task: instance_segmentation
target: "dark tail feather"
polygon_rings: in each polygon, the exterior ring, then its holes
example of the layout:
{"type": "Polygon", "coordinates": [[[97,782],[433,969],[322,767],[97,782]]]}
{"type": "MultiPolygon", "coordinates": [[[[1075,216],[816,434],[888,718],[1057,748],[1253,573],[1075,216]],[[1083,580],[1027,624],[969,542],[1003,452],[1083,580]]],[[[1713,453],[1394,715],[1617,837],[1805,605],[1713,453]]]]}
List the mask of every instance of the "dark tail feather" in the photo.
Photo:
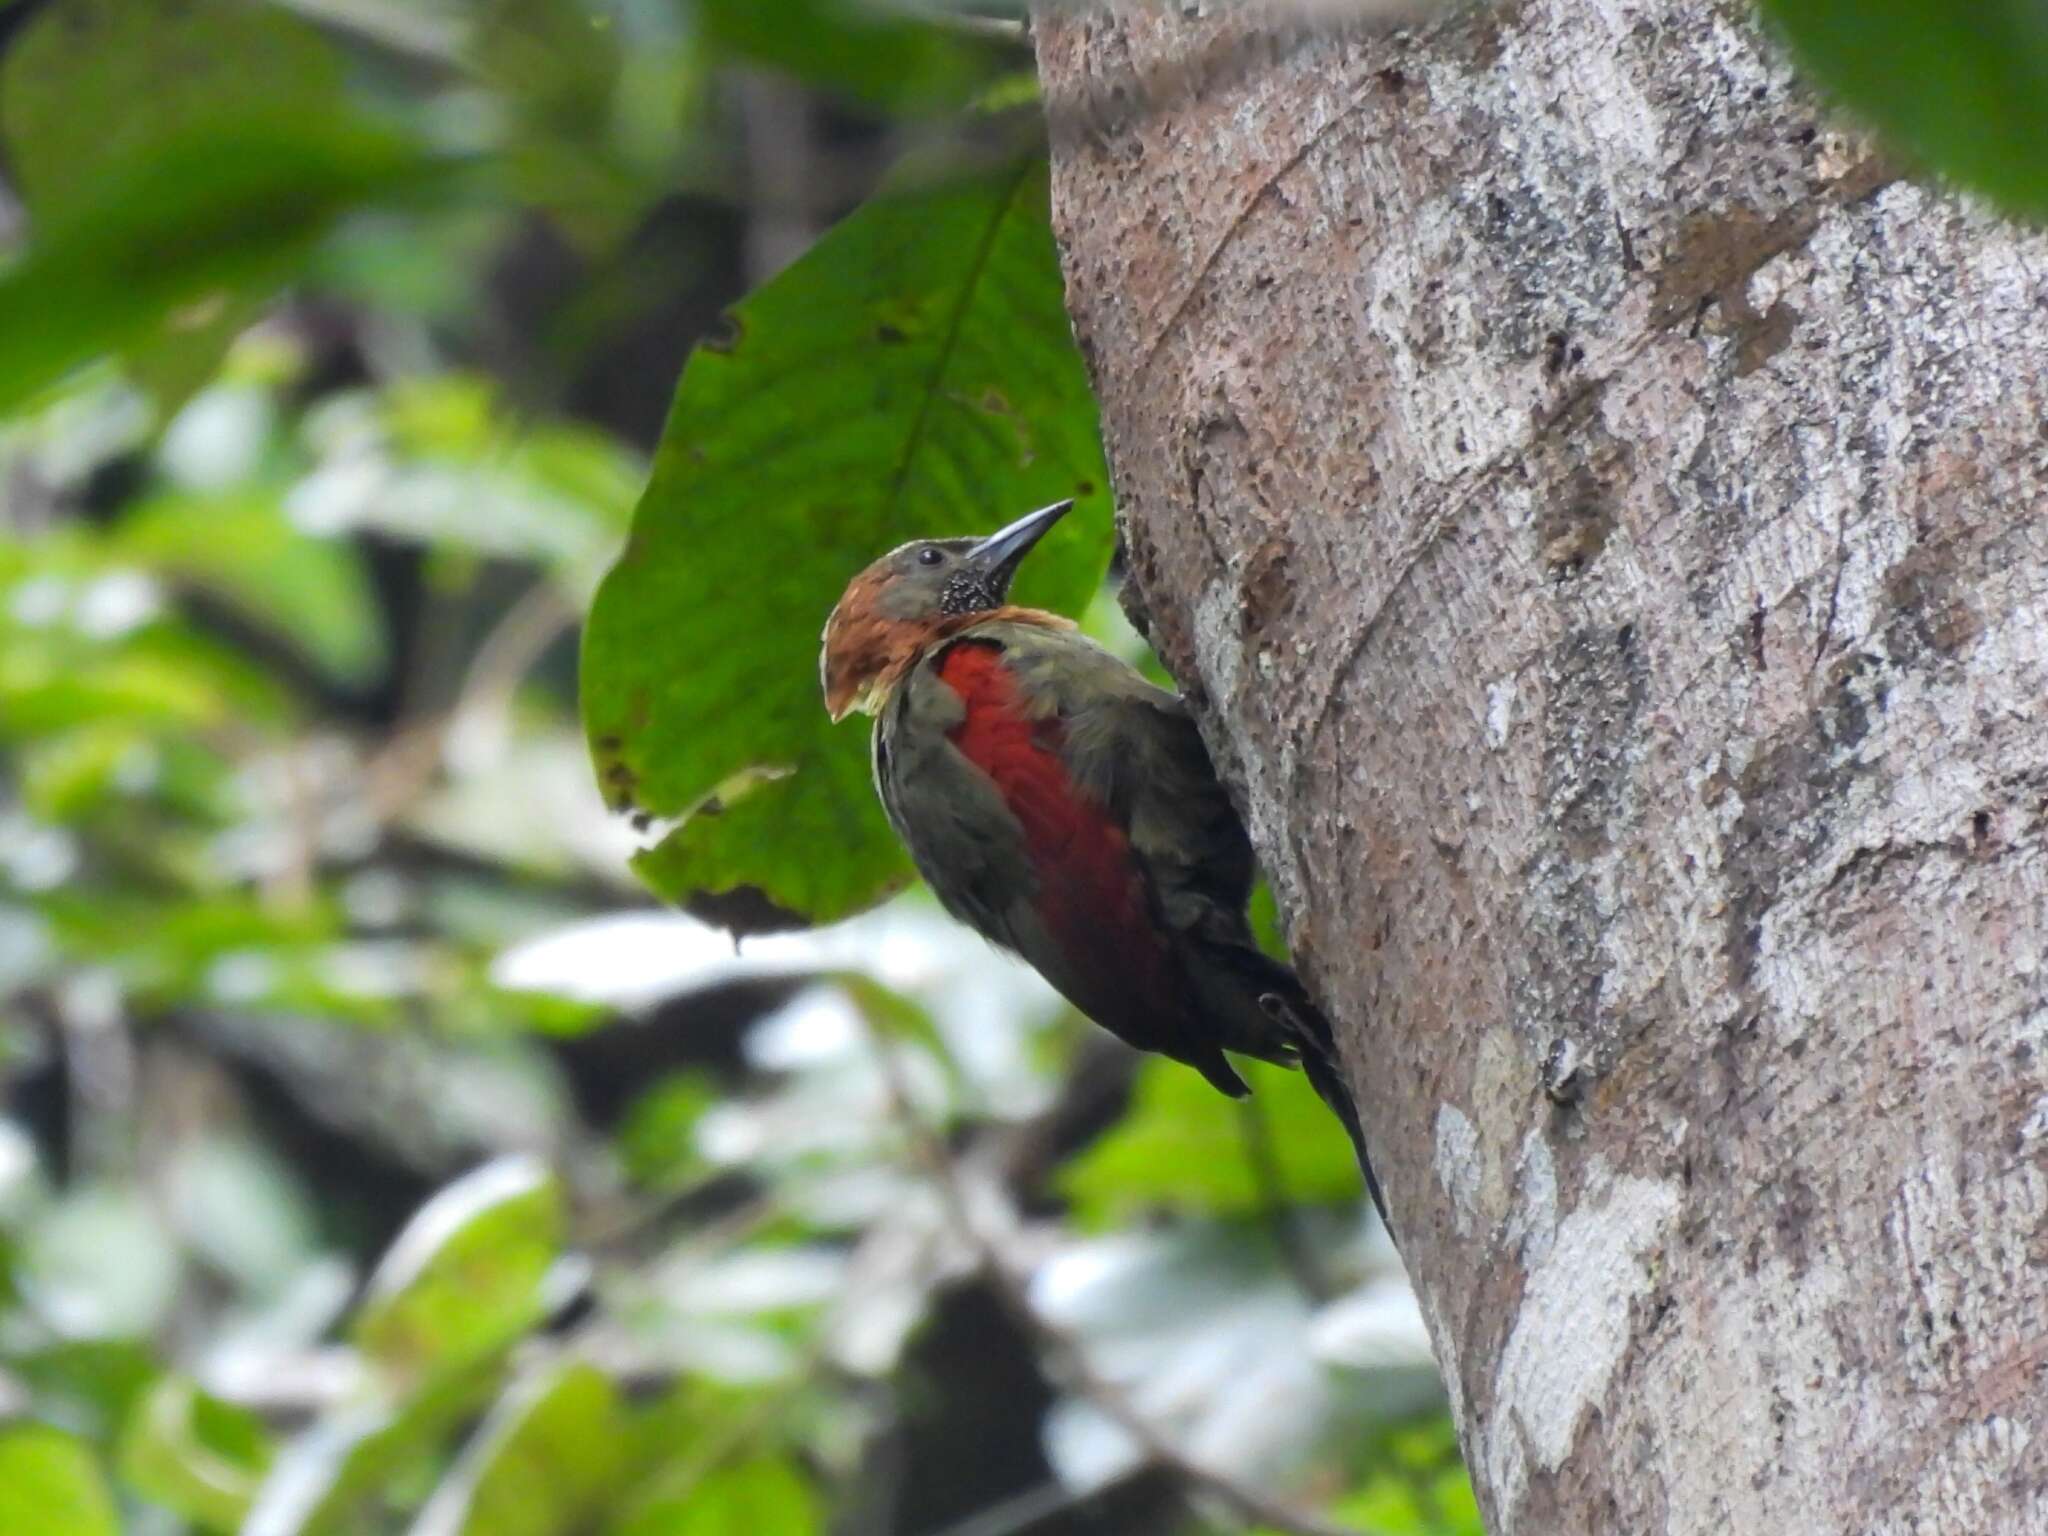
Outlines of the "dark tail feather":
{"type": "Polygon", "coordinates": [[[1388,1233],[1393,1234],[1382,1190],[1370,1160],[1356,1103],[1344,1078],[1332,1026],[1310,999],[1293,970],[1247,944],[1214,944],[1203,947],[1206,962],[1225,971],[1254,998],[1266,1019],[1279,1026],[1284,1039],[1258,1046],[1248,1041],[1224,1041],[1227,1045],[1270,1060],[1286,1058],[1273,1052],[1272,1045],[1298,1059],[1314,1089],[1343,1125],[1351,1141],[1367,1191],[1388,1233]]]}
{"type": "Polygon", "coordinates": [[[1310,1084],[1343,1125],[1352,1143],[1364,1182],[1378,1214],[1390,1237],[1394,1235],[1380,1183],[1371,1163],[1356,1102],[1342,1072],[1331,1024],[1307,997],[1296,978],[1285,972],[1287,988],[1263,993],[1259,1001],[1270,1015],[1290,1026],[1300,1043],[1300,1061],[1310,1084]]]}
{"type": "Polygon", "coordinates": [[[1380,1218],[1391,1237],[1393,1233],[1382,1190],[1370,1159],[1356,1105],[1348,1085],[1333,1062],[1315,1049],[1306,1049],[1302,1055],[1302,1065],[1310,1083],[1343,1125],[1351,1140],[1365,1185],[1380,1218]]]}

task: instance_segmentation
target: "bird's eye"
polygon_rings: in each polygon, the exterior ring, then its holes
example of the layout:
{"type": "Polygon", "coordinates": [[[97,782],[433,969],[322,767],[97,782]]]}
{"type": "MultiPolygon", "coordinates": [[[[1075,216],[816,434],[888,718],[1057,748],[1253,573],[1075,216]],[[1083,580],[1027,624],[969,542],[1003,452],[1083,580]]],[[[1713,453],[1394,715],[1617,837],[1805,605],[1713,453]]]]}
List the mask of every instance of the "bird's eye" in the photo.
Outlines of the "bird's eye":
{"type": "Polygon", "coordinates": [[[935,547],[928,546],[923,548],[918,552],[917,559],[920,564],[929,567],[934,567],[944,562],[944,553],[935,547]]]}

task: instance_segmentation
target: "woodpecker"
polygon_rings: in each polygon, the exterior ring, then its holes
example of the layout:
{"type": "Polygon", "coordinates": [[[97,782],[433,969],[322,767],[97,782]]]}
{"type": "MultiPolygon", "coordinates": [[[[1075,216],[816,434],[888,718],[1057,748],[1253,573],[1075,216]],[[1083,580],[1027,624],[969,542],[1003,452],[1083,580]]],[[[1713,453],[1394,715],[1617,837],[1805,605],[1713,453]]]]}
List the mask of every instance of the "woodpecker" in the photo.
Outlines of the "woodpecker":
{"type": "Polygon", "coordinates": [[[988,537],[923,540],[901,546],[856,574],[826,622],[820,667],[826,707],[835,723],[856,710],[873,716],[873,775],[887,817],[944,909],[992,942],[1024,959],[1080,1011],[1131,1045],[1187,1064],[1232,1098],[1250,1091],[1224,1052],[1301,1067],[1351,1137],[1367,1187],[1384,1220],[1384,1206],[1328,1024],[1292,971],[1258,950],[1245,912],[1254,877],[1253,851],[1184,702],[1084,636],[1063,616],[1007,603],[1017,566],[1073,502],[1066,500],[1027,515],[988,537]]]}

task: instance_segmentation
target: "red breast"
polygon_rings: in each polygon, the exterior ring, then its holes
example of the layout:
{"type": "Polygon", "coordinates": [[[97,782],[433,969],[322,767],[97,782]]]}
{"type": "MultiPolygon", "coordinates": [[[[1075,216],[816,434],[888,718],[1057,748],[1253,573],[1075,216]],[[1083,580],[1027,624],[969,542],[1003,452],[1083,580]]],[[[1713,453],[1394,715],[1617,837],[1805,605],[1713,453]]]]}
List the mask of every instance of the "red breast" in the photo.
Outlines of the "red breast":
{"type": "Polygon", "coordinates": [[[936,673],[962,699],[966,715],[948,734],[956,747],[991,779],[1022,829],[1038,881],[1036,910],[1069,962],[1076,988],[1091,994],[1069,998],[1099,1022],[1150,1020],[1177,1012],[1183,989],[1174,960],[1153,916],[1144,877],[1127,836],[1100,801],[1074,783],[1062,754],[1063,732],[1057,717],[1034,718],[999,645],[969,639],[954,643],[941,658],[936,673]]]}

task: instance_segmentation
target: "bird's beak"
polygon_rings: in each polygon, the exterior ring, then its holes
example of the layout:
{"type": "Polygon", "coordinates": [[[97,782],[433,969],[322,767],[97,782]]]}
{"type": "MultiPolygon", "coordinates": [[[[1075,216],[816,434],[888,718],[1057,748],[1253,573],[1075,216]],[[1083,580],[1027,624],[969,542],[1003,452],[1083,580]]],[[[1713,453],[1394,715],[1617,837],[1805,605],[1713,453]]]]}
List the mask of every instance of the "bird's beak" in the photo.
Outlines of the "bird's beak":
{"type": "Polygon", "coordinates": [[[979,569],[999,600],[1007,589],[1018,565],[1040,539],[1074,504],[1073,499],[1066,499],[1025,515],[979,542],[968,551],[966,560],[979,569]]]}

